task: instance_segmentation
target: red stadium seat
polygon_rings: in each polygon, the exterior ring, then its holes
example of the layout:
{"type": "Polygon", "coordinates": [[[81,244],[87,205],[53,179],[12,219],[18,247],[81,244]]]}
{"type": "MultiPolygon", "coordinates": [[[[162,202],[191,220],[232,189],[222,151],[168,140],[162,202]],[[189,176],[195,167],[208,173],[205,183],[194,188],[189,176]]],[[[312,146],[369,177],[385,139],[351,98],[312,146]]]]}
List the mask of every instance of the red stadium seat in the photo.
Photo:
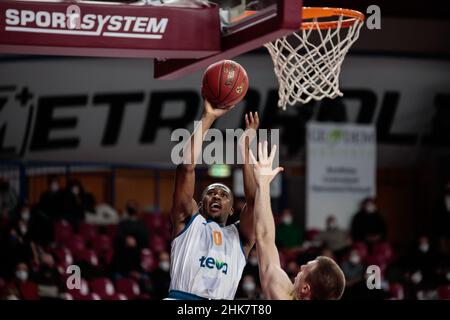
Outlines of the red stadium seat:
{"type": "Polygon", "coordinates": [[[443,285],[439,287],[438,288],[438,295],[440,299],[446,300],[450,300],[450,285],[443,285]]]}
{"type": "Polygon", "coordinates": [[[97,278],[99,279],[92,280],[90,283],[90,288],[92,292],[97,294],[102,300],[117,300],[115,299],[119,297],[116,294],[114,285],[112,281],[110,279],[106,278],[97,278]]]}
{"type": "Polygon", "coordinates": [[[68,267],[66,266],[72,265],[74,261],[73,256],[70,249],[69,249],[65,247],[57,247],[59,248],[54,248],[50,250],[50,251],[56,259],[57,265],[63,267],[64,270],[68,267]]]}
{"type": "Polygon", "coordinates": [[[85,279],[81,279],[81,285],[80,289],[75,289],[77,288],[71,289],[69,289],[67,293],[73,298],[70,300],[91,300],[90,297],[89,287],[87,282],[85,279]]]}
{"type": "Polygon", "coordinates": [[[93,247],[97,254],[103,264],[109,265],[112,259],[114,251],[113,250],[113,242],[109,235],[97,235],[93,240],[93,247]]]}
{"type": "Polygon", "coordinates": [[[96,237],[98,233],[97,231],[97,227],[94,225],[86,223],[82,222],[84,223],[81,223],[79,229],[79,233],[85,240],[86,241],[93,241],[95,237],[96,237]]]}
{"type": "Polygon", "coordinates": [[[391,283],[389,286],[390,299],[393,300],[404,300],[405,295],[404,294],[404,290],[403,286],[399,283],[391,283]]]}
{"type": "Polygon", "coordinates": [[[309,241],[314,241],[314,240],[316,237],[321,231],[317,229],[311,229],[306,231],[306,240],[309,241]]]}
{"type": "Polygon", "coordinates": [[[95,251],[91,249],[84,249],[76,251],[74,253],[76,261],[82,262],[86,262],[93,266],[98,266],[99,264],[98,257],[95,251]]]}
{"type": "Polygon", "coordinates": [[[20,285],[20,289],[21,295],[24,300],[38,300],[39,298],[38,291],[38,287],[36,283],[27,281],[28,282],[21,283],[20,285]]]}
{"type": "Polygon", "coordinates": [[[165,223],[164,216],[161,214],[145,214],[144,216],[144,220],[150,231],[154,232],[158,232],[157,233],[161,231],[165,223]]]}
{"type": "Polygon", "coordinates": [[[149,248],[154,252],[159,254],[161,252],[166,251],[168,250],[167,246],[167,242],[164,238],[160,236],[155,235],[149,238],[149,248]]]}
{"type": "Polygon", "coordinates": [[[383,243],[378,243],[374,245],[374,255],[381,256],[383,256],[389,264],[393,259],[394,258],[394,254],[393,250],[391,246],[388,242],[381,242],[383,243]]]}
{"type": "Polygon", "coordinates": [[[125,278],[117,280],[116,285],[117,292],[120,293],[124,294],[129,300],[138,298],[140,294],[140,290],[139,285],[132,279],[125,278]]]}
{"type": "Polygon", "coordinates": [[[98,235],[94,238],[93,239],[93,246],[94,250],[98,253],[105,251],[111,250],[113,246],[111,237],[107,235],[98,235]]]}
{"type": "Polygon", "coordinates": [[[60,243],[65,243],[71,238],[73,234],[73,230],[71,225],[66,221],[62,220],[57,222],[54,225],[54,230],[55,242],[60,243]]]}
{"type": "Polygon", "coordinates": [[[368,255],[368,249],[366,244],[362,242],[355,242],[352,247],[353,249],[357,251],[362,261],[365,261],[368,255]]]}
{"type": "Polygon", "coordinates": [[[75,252],[80,251],[86,248],[85,240],[82,235],[75,234],[67,240],[66,244],[72,252],[75,252]]]}

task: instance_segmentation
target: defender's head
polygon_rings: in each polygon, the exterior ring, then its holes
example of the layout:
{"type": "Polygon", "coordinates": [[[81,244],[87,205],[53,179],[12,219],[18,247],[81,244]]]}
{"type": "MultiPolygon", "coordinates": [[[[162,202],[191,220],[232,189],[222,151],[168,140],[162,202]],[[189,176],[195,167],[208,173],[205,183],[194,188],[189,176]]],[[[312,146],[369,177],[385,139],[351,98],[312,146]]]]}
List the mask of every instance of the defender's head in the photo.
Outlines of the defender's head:
{"type": "Polygon", "coordinates": [[[337,300],[342,297],[345,287],[345,277],[343,272],[334,260],[328,257],[320,256],[315,259],[302,266],[300,271],[295,279],[294,286],[294,294],[296,298],[304,300],[337,300]]]}
{"type": "Polygon", "coordinates": [[[208,186],[203,192],[202,196],[202,200],[200,206],[202,213],[207,219],[212,220],[220,224],[225,224],[227,220],[228,216],[233,215],[233,195],[230,189],[225,185],[221,183],[215,183],[208,186]]]}

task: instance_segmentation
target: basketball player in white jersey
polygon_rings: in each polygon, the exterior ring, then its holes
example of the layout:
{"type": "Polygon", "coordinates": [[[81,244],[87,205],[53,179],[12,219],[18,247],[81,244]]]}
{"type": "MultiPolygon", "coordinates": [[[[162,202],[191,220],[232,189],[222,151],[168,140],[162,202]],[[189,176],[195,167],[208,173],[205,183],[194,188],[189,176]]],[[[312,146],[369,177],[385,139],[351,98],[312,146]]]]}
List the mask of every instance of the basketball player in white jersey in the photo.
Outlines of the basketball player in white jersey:
{"type": "Polygon", "coordinates": [[[254,171],[257,187],[254,210],[255,218],[255,232],[259,271],[262,289],[265,297],[272,300],[336,300],[341,298],[345,287],[345,277],[339,266],[330,258],[321,256],[302,266],[293,284],[285,271],[281,268],[279,254],[275,242],[275,225],[271,209],[270,188],[270,181],[284,169],[280,167],[271,169],[276,151],[276,146],[273,147],[269,156],[267,142],[258,145],[258,163],[250,150],[250,156],[254,171]]]}
{"type": "MultiPolygon", "coordinates": [[[[171,282],[169,292],[169,299],[195,300],[200,299],[233,299],[246,263],[246,259],[254,243],[253,206],[256,187],[252,168],[247,160],[243,166],[244,184],[246,203],[240,214],[240,222],[226,226],[227,218],[233,214],[233,195],[230,189],[222,183],[216,183],[209,186],[203,192],[201,201],[198,203],[193,199],[195,187],[195,164],[202,149],[203,140],[208,130],[215,120],[230,110],[213,108],[211,104],[205,100],[203,114],[201,120],[201,126],[198,126],[184,150],[184,164],[177,166],[175,188],[171,213],[171,218],[173,229],[171,255],[171,282]]],[[[247,135],[250,139],[240,139],[240,147],[248,156],[248,147],[256,132],[259,122],[258,116],[250,113],[246,118],[246,130],[243,136],[247,135]]]]}

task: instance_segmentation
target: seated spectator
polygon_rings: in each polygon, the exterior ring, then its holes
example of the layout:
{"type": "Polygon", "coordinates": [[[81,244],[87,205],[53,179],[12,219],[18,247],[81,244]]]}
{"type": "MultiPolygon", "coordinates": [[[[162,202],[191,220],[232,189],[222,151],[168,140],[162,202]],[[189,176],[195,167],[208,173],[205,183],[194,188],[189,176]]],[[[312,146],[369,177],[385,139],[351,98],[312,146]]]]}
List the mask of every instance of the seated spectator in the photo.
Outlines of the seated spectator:
{"type": "Polygon", "coordinates": [[[359,241],[367,242],[366,243],[369,247],[369,251],[371,251],[373,244],[382,241],[386,240],[386,224],[383,216],[377,209],[375,202],[373,198],[367,198],[362,201],[359,211],[354,215],[351,224],[351,237],[354,242],[359,241]]]}
{"type": "Polygon", "coordinates": [[[303,234],[299,226],[294,222],[294,218],[291,209],[284,209],[281,215],[281,222],[276,227],[276,238],[277,246],[281,248],[290,249],[294,250],[300,248],[303,242],[303,234]]]}
{"type": "Polygon", "coordinates": [[[426,291],[437,287],[439,283],[438,268],[440,261],[442,257],[436,248],[432,244],[428,236],[422,235],[418,240],[416,244],[407,257],[407,271],[413,284],[416,288],[417,291],[426,291]]]}
{"type": "Polygon", "coordinates": [[[151,275],[153,286],[154,299],[165,299],[168,295],[170,283],[170,254],[164,251],[159,254],[159,262],[157,268],[151,275]]]}
{"type": "Polygon", "coordinates": [[[52,255],[48,253],[43,253],[41,257],[41,264],[36,275],[36,281],[38,285],[39,297],[42,299],[59,299],[62,286],[61,276],[56,266],[54,259],[52,255]]]}
{"type": "Polygon", "coordinates": [[[16,267],[13,278],[7,285],[5,291],[4,298],[8,300],[21,300],[25,299],[24,295],[22,291],[23,288],[23,284],[29,281],[29,269],[27,264],[23,262],[19,262],[16,267]]]}
{"type": "Polygon", "coordinates": [[[344,249],[345,250],[350,244],[348,234],[344,230],[340,229],[337,223],[335,216],[331,215],[326,218],[326,226],[325,230],[321,232],[316,236],[315,240],[321,243],[322,246],[329,249],[339,257],[344,249]]]}
{"type": "Polygon", "coordinates": [[[149,236],[147,226],[143,221],[139,220],[138,213],[138,204],[134,201],[128,201],[126,206],[125,215],[123,219],[119,224],[117,230],[117,240],[122,243],[127,236],[132,236],[137,242],[137,246],[140,248],[144,248],[148,247],[149,236]]]}
{"type": "Polygon", "coordinates": [[[111,266],[113,272],[116,278],[127,277],[133,272],[141,272],[140,260],[141,258],[140,248],[138,247],[137,240],[133,236],[129,235],[123,239],[116,244],[116,248],[112,259],[111,266]]]}

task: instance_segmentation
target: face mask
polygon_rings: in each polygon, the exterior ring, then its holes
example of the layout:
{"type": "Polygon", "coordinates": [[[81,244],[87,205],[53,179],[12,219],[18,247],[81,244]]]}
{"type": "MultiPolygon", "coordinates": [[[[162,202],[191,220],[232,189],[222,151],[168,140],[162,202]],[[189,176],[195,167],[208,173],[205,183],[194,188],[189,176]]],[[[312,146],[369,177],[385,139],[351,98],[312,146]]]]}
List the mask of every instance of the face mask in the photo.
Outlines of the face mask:
{"type": "Polygon", "coordinates": [[[27,226],[23,225],[22,224],[19,228],[20,231],[22,235],[25,235],[26,234],[28,229],[27,230],[27,226]]]}
{"type": "Polygon", "coordinates": [[[419,250],[424,253],[426,253],[429,249],[429,244],[425,243],[424,244],[420,244],[419,246],[419,250]]]}
{"type": "Polygon", "coordinates": [[[50,186],[50,190],[53,192],[57,192],[59,189],[59,184],[56,182],[52,182],[50,186]]]}
{"type": "Polygon", "coordinates": [[[418,271],[414,273],[411,277],[412,282],[415,284],[416,284],[420,283],[422,279],[422,275],[420,271],[418,271]]]}
{"type": "Polygon", "coordinates": [[[161,261],[159,264],[160,269],[166,272],[168,272],[170,268],[170,263],[167,261],[161,261]]]}
{"type": "Polygon", "coordinates": [[[24,270],[17,270],[16,273],[16,277],[20,280],[25,282],[28,278],[28,272],[24,270]]]}
{"type": "Polygon", "coordinates": [[[245,292],[251,292],[255,290],[256,286],[254,282],[247,282],[243,283],[242,287],[245,292]]]}
{"type": "Polygon", "coordinates": [[[367,206],[366,204],[365,210],[370,213],[374,213],[376,210],[376,206],[373,204],[368,204],[367,206]]]}
{"type": "Polygon", "coordinates": [[[258,264],[258,260],[257,257],[250,257],[249,260],[249,264],[253,266],[256,266],[258,264]]]}
{"type": "Polygon", "coordinates": [[[293,220],[292,216],[285,216],[282,218],[282,222],[287,225],[288,225],[292,224],[293,220]]]}
{"type": "Polygon", "coordinates": [[[75,186],[72,188],[72,193],[77,196],[78,194],[79,196],[80,191],[79,187],[75,186]]]}
{"type": "Polygon", "coordinates": [[[28,221],[30,217],[30,214],[29,210],[23,210],[21,213],[21,218],[26,221],[28,221]]]}
{"type": "Polygon", "coordinates": [[[350,262],[355,265],[360,263],[360,259],[359,255],[353,254],[355,255],[351,255],[349,259],[350,262]]]}

